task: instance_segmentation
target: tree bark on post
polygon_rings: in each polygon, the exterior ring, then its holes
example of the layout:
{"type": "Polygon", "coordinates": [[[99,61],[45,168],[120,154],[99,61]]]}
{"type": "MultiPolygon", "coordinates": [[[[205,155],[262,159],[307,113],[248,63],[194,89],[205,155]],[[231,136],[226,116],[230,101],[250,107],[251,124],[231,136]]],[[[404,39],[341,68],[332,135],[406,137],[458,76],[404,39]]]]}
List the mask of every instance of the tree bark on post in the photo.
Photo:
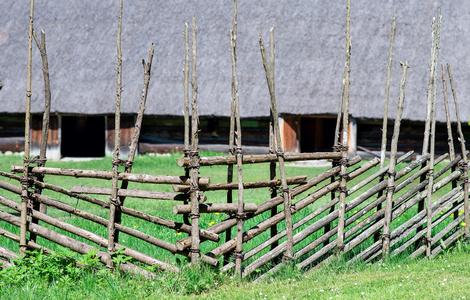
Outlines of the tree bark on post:
{"type": "Polygon", "coordinates": [[[236,52],[237,30],[237,0],[234,0],[233,28],[230,32],[231,44],[232,79],[232,101],[235,105],[236,137],[236,153],[238,181],[238,206],[236,215],[237,221],[237,243],[234,255],[235,255],[236,263],[235,273],[241,278],[241,272],[243,257],[243,227],[246,216],[244,209],[244,193],[242,167],[242,131],[240,117],[239,97],[238,90],[238,82],[236,70],[236,65],[237,59],[236,52]]]}
{"type": "MultiPolygon", "coordinates": [[[[112,194],[110,198],[110,208],[108,228],[108,242],[107,249],[110,258],[115,249],[115,237],[116,231],[115,220],[117,207],[120,206],[118,195],[118,174],[120,151],[120,110],[122,86],[122,64],[121,41],[122,15],[123,9],[123,0],[120,0],[118,25],[117,42],[117,56],[118,60],[117,65],[117,84],[116,95],[115,118],[115,133],[114,144],[113,161],[112,194]]],[[[113,265],[111,259],[106,263],[112,267],[113,265]]]]}
{"type": "MultiPolygon", "coordinates": [[[[154,50],[154,46],[153,43],[149,51],[149,55],[147,64],[143,58],[142,62],[144,71],[144,81],[140,99],[139,109],[136,122],[135,124],[133,136],[128,155],[128,158],[126,162],[124,162],[125,168],[124,173],[128,174],[131,173],[134,160],[139,140],[146,103],[148,88],[150,80],[151,66],[153,58],[154,50]]],[[[120,224],[122,220],[122,210],[121,208],[124,203],[126,196],[120,195],[118,191],[119,202],[118,200],[119,205],[116,207],[115,218],[115,223],[120,224]]],[[[121,184],[120,191],[124,190],[128,188],[129,181],[123,180],[121,184]]],[[[114,238],[114,242],[118,243],[119,232],[116,232],[114,238]]]]}
{"type": "MultiPolygon", "coordinates": [[[[45,32],[41,30],[41,40],[38,39],[34,31],[33,32],[33,36],[35,40],[37,46],[40,52],[42,60],[42,66],[44,83],[45,93],[45,107],[43,117],[41,140],[39,159],[37,165],[40,167],[44,167],[46,162],[46,155],[48,139],[50,120],[51,93],[48,63],[46,48],[46,41],[45,32]]],[[[47,208],[44,204],[39,204],[39,210],[43,213],[47,213],[47,208]]],[[[43,191],[40,189],[36,189],[34,193],[40,193],[43,191]]],[[[43,176],[37,176],[39,181],[43,181],[43,176]]]]}
{"type": "Polygon", "coordinates": [[[462,131],[459,110],[457,98],[450,67],[447,63],[447,68],[450,82],[454,101],[457,120],[457,128],[461,147],[463,164],[460,165],[462,176],[464,195],[464,224],[465,222],[464,231],[464,237],[468,240],[470,236],[469,231],[470,226],[469,209],[469,186],[468,163],[467,152],[466,150],[465,139],[462,131]]]}
{"type": "MultiPolygon", "coordinates": [[[[424,133],[423,142],[422,155],[429,153],[429,145],[430,125],[432,114],[432,87],[434,79],[433,71],[434,69],[435,44],[436,42],[436,21],[434,17],[431,24],[432,31],[431,38],[432,36],[431,45],[431,54],[429,62],[430,77],[429,78],[427,92],[426,90],[427,96],[426,114],[425,129],[424,133]]],[[[424,210],[425,206],[425,201],[423,198],[418,204],[418,213],[424,210]]],[[[422,175],[420,179],[421,183],[426,180],[426,175],[422,175]]],[[[419,247],[419,242],[415,243],[415,248],[419,247]]],[[[416,230],[418,231],[422,230],[422,225],[416,230]]]]}
{"type": "Polygon", "coordinates": [[[349,85],[351,48],[350,25],[350,0],[347,0],[346,32],[345,33],[346,38],[345,61],[346,59],[344,76],[345,82],[343,106],[342,138],[341,139],[341,155],[340,188],[339,186],[340,194],[338,224],[337,247],[339,254],[344,248],[344,233],[345,211],[346,206],[345,202],[347,190],[347,166],[348,158],[347,160],[348,148],[348,133],[349,111],[349,85]]]}
{"type": "Polygon", "coordinates": [[[432,202],[433,180],[434,167],[433,166],[434,161],[435,143],[436,112],[437,92],[437,67],[439,51],[440,32],[441,20],[441,7],[438,7],[437,23],[436,30],[435,40],[434,45],[434,50],[432,77],[433,75],[432,84],[432,108],[430,139],[430,169],[428,173],[429,181],[427,191],[427,202],[426,206],[427,214],[427,223],[426,246],[426,257],[430,257],[431,253],[432,229],[432,202]]]}
{"type": "Polygon", "coordinates": [[[285,260],[292,262],[293,260],[293,230],[291,209],[292,205],[291,192],[287,184],[284,162],[284,155],[281,138],[279,122],[276,103],[274,85],[266,57],[264,43],[260,32],[259,40],[263,63],[266,75],[271,101],[271,110],[274,122],[274,130],[276,139],[279,168],[282,185],[284,205],[284,209],[287,235],[286,234],[287,247],[284,256],[285,260]]]}
{"type": "Polygon", "coordinates": [[[31,87],[32,65],[32,50],[33,28],[34,4],[34,0],[31,0],[30,7],[30,20],[29,27],[28,50],[27,77],[26,103],[25,124],[25,151],[23,165],[23,174],[21,198],[21,207],[20,230],[20,236],[19,249],[20,255],[25,255],[25,251],[27,250],[27,243],[28,219],[28,206],[31,201],[28,194],[29,182],[29,174],[28,170],[30,162],[30,138],[31,94],[32,96],[31,87]]]}
{"type": "MultiPolygon", "coordinates": [[[[273,85],[275,84],[275,53],[274,32],[274,28],[271,28],[270,33],[270,70],[271,70],[270,74],[272,79],[273,85]]],[[[274,123],[272,112],[270,110],[269,135],[269,154],[275,154],[275,149],[274,123]]],[[[270,180],[274,180],[276,177],[276,162],[270,162],[270,180]]],[[[278,230],[277,229],[277,225],[275,225],[270,228],[270,232],[271,238],[277,235],[278,230]]],[[[273,198],[277,196],[277,191],[275,187],[271,187],[270,190],[270,198],[273,198]]],[[[278,213],[277,207],[273,207],[271,210],[271,217],[278,213]]],[[[278,244],[277,240],[271,245],[271,249],[274,249],[278,244]]]]}
{"type": "MultiPolygon", "coordinates": [[[[447,93],[446,74],[445,68],[443,64],[441,64],[442,74],[443,93],[444,99],[444,104],[446,115],[446,120],[448,137],[449,153],[450,159],[451,161],[455,159],[455,153],[454,144],[451,125],[451,121],[449,109],[448,97],[447,93]]],[[[459,217],[459,213],[457,209],[453,216],[455,220],[459,217]]],[[[458,187],[457,186],[457,182],[453,180],[452,184],[452,188],[458,187]]],[[[451,171],[455,171],[455,166],[451,171]]],[[[453,204],[456,205],[456,203],[453,204]]]]}
{"type": "Polygon", "coordinates": [[[190,170],[191,184],[190,194],[191,206],[191,212],[190,216],[191,220],[191,238],[192,244],[190,249],[191,257],[191,262],[197,266],[200,262],[200,243],[199,220],[199,187],[198,183],[199,165],[200,158],[198,148],[198,134],[199,122],[197,101],[198,95],[198,90],[196,68],[197,61],[196,46],[196,39],[197,29],[194,15],[193,14],[192,23],[192,82],[191,80],[192,88],[192,138],[190,158],[191,162],[190,170]]]}
{"type": "MultiPolygon", "coordinates": [[[[183,80],[184,94],[184,147],[183,152],[184,158],[189,159],[190,149],[190,128],[189,103],[189,70],[190,66],[189,55],[189,34],[188,25],[185,21],[185,29],[184,33],[185,45],[185,57],[183,73],[184,81],[183,80]]],[[[188,215],[183,215],[183,222],[188,225],[191,225],[188,215]]],[[[190,177],[190,170],[189,166],[185,166],[185,177],[190,177]]],[[[188,202],[184,203],[188,205],[188,202]]]]}
{"type": "Polygon", "coordinates": [[[403,63],[401,63],[402,69],[402,78],[400,84],[399,99],[396,119],[395,120],[393,138],[392,136],[391,153],[388,174],[387,187],[387,191],[385,209],[384,216],[383,239],[382,238],[383,258],[388,259],[389,250],[390,246],[390,237],[392,214],[392,208],[393,198],[395,187],[394,188],[395,177],[396,155],[398,146],[398,142],[400,127],[404,104],[405,94],[405,89],[407,70],[409,66],[406,61],[403,63]]]}
{"type": "MultiPolygon", "coordinates": [[[[236,114],[235,91],[235,87],[233,79],[233,64],[232,66],[232,72],[231,95],[231,105],[229,131],[229,154],[230,158],[236,162],[235,149],[235,142],[236,118],[236,114]]],[[[235,30],[235,36],[236,34],[236,22],[235,18],[237,13],[236,8],[236,4],[234,1],[233,29],[229,34],[231,45],[230,52],[234,51],[232,48],[232,39],[233,30],[235,30]]],[[[227,166],[227,183],[233,183],[233,164],[231,161],[227,166]]],[[[230,189],[226,194],[227,203],[233,203],[233,193],[230,189]]],[[[225,238],[226,242],[232,239],[231,234],[232,236],[231,227],[225,231],[225,238]]],[[[224,265],[229,263],[230,259],[230,254],[228,253],[224,255],[224,265]]],[[[231,217],[230,215],[227,215],[227,219],[231,217]]]]}
{"type": "Polygon", "coordinates": [[[441,64],[442,74],[443,93],[444,99],[444,103],[446,115],[446,119],[448,138],[449,151],[450,159],[451,161],[455,159],[455,152],[454,148],[452,132],[450,115],[449,108],[447,92],[446,77],[446,73],[445,68],[443,64],[441,64]]]}

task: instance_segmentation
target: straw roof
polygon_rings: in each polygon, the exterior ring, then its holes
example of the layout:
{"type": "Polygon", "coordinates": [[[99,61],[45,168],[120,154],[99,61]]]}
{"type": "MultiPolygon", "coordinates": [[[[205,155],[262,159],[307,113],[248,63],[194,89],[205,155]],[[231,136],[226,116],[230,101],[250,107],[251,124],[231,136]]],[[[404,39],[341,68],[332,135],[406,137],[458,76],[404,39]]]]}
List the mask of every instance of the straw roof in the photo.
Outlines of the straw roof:
{"type": "MultiPolygon", "coordinates": [[[[238,9],[238,70],[241,117],[259,117],[269,115],[269,97],[258,44],[258,34],[262,30],[266,45],[269,40],[269,27],[275,27],[276,51],[276,90],[280,114],[336,114],[344,67],[345,1],[258,0],[254,1],[240,1],[238,9]]],[[[183,92],[184,22],[190,23],[193,12],[196,17],[198,32],[197,64],[200,110],[201,115],[228,116],[230,111],[231,71],[228,32],[232,25],[232,1],[212,0],[197,0],[151,1],[135,0],[124,2],[122,43],[123,61],[123,90],[122,113],[133,113],[137,111],[143,78],[142,58],[147,58],[151,42],[156,45],[146,114],[180,116],[183,108],[183,92]]],[[[392,107],[396,106],[401,70],[398,62],[407,60],[411,67],[408,73],[404,117],[411,120],[423,120],[425,116],[426,89],[428,84],[432,18],[436,15],[438,1],[352,1],[351,14],[352,57],[351,65],[350,112],[355,118],[382,118],[392,13],[397,11],[397,30],[395,42],[390,98],[392,107]]],[[[57,1],[36,1],[34,23],[35,31],[44,30],[46,34],[52,90],[52,112],[78,114],[113,114],[116,89],[116,42],[118,3],[108,0],[57,1]]],[[[0,113],[25,112],[27,42],[29,19],[29,1],[0,1],[0,80],[3,84],[0,94],[0,113]]],[[[470,0],[457,1],[444,1],[442,8],[442,24],[440,62],[449,62],[452,66],[463,120],[470,120],[470,103],[462,96],[470,93],[470,75],[465,69],[470,63],[467,51],[470,41],[470,0]]],[[[43,108],[43,84],[39,51],[33,47],[33,95],[32,112],[40,112],[43,108]]],[[[438,121],[446,120],[441,99],[438,106],[438,121]]],[[[389,117],[394,118],[395,108],[390,108],[389,117]]],[[[437,94],[442,98],[441,82],[437,94]]]]}

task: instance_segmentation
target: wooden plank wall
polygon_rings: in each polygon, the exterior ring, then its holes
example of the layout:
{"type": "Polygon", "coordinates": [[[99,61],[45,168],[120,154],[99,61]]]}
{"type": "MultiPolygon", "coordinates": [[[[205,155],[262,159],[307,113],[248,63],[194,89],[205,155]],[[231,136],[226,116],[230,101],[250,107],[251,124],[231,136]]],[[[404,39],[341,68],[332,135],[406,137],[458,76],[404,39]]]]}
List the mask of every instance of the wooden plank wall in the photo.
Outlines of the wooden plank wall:
{"type": "Polygon", "coordinates": [[[24,124],[25,120],[24,118],[24,114],[5,114],[0,117],[0,151],[4,152],[9,151],[15,152],[19,152],[24,150],[24,124]]]}
{"type": "MultiPolygon", "coordinates": [[[[139,146],[140,153],[153,152],[161,152],[182,151],[184,140],[184,122],[183,118],[150,116],[146,116],[143,121],[141,136],[139,146]]],[[[200,130],[199,137],[201,145],[227,145],[229,137],[230,121],[228,117],[200,117],[200,130]]],[[[241,120],[241,126],[243,129],[242,144],[245,146],[258,146],[267,147],[269,142],[268,138],[269,118],[251,118],[241,120]]]]}

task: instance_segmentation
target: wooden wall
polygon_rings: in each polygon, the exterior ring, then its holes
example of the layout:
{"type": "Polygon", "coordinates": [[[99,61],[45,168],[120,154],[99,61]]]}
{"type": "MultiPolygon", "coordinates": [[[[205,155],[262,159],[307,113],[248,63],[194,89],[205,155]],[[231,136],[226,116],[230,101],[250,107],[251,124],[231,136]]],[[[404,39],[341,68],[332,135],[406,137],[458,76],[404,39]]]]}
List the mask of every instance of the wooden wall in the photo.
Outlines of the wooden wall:
{"type": "Polygon", "coordinates": [[[17,152],[24,151],[24,125],[25,119],[24,114],[5,114],[0,116],[0,151],[4,152],[8,151],[17,152]]]}
{"type": "MultiPolygon", "coordinates": [[[[152,152],[161,152],[182,151],[184,146],[184,118],[147,116],[143,120],[142,130],[139,147],[141,153],[152,152]]],[[[224,149],[228,149],[230,126],[230,119],[227,117],[200,117],[200,124],[199,141],[201,145],[227,145],[224,149]]],[[[242,146],[256,146],[267,147],[269,143],[269,118],[259,118],[257,119],[241,119],[242,135],[242,146]]]]}
{"type": "MultiPolygon", "coordinates": [[[[402,120],[401,125],[398,146],[398,151],[408,151],[413,150],[417,152],[421,151],[423,146],[424,128],[424,122],[413,122],[406,120],[402,120]]],[[[370,150],[380,150],[381,146],[382,132],[382,121],[377,121],[357,120],[357,144],[370,150]]],[[[446,124],[442,123],[436,123],[436,144],[435,153],[444,153],[448,152],[448,137],[446,124]]],[[[452,127],[454,146],[456,153],[459,153],[461,148],[458,139],[456,124],[454,123],[452,127]]],[[[390,145],[393,132],[394,121],[389,121],[387,128],[387,150],[390,150],[390,145]]],[[[470,128],[467,124],[463,124],[462,128],[464,132],[464,137],[467,143],[467,148],[470,141],[470,128]]]]}
{"type": "MultiPolygon", "coordinates": [[[[121,115],[121,143],[120,156],[126,159],[129,152],[129,148],[131,144],[134,132],[135,120],[135,116],[131,116],[121,115]]],[[[106,141],[105,152],[107,156],[112,156],[114,150],[115,128],[115,116],[107,116],[106,119],[106,141]]]]}
{"type": "MultiPolygon", "coordinates": [[[[60,144],[59,117],[56,115],[51,115],[50,118],[49,131],[47,143],[46,158],[60,159],[60,144]]],[[[34,114],[31,119],[31,155],[38,155],[39,153],[41,142],[42,130],[43,116],[42,114],[38,115],[34,114]]]]}

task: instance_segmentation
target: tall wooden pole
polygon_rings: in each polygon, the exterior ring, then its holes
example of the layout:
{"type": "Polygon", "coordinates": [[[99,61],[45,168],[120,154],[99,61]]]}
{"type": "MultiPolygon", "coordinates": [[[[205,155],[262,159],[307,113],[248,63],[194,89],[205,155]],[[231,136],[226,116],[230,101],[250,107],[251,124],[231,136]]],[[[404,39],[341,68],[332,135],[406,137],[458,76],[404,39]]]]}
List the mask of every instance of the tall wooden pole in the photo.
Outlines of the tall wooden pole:
{"type": "Polygon", "coordinates": [[[347,166],[348,158],[347,160],[348,148],[348,134],[349,112],[349,85],[351,48],[350,25],[350,0],[347,0],[346,35],[346,41],[345,58],[346,59],[344,76],[345,84],[343,106],[343,114],[341,148],[342,157],[340,162],[341,164],[340,177],[341,177],[339,190],[340,190],[339,212],[338,221],[337,246],[338,252],[342,252],[344,248],[344,235],[345,213],[345,202],[347,190],[347,166]]]}
{"type": "Polygon", "coordinates": [[[450,159],[452,162],[455,158],[455,153],[453,139],[452,132],[450,115],[449,108],[447,92],[446,77],[446,73],[445,68],[443,64],[441,64],[442,74],[443,93],[444,99],[444,103],[446,115],[446,120],[448,137],[449,153],[450,159]]]}
{"type": "MultiPolygon", "coordinates": [[[[392,64],[393,52],[393,45],[395,36],[396,28],[396,14],[394,12],[392,22],[392,30],[390,42],[389,55],[386,80],[385,96],[384,111],[382,133],[382,137],[380,161],[380,169],[385,167],[386,154],[387,142],[387,135],[388,113],[389,92],[390,86],[390,77],[392,64]]],[[[379,240],[379,231],[374,237],[375,242],[379,240]]],[[[377,211],[382,210],[382,202],[377,207],[377,211]]],[[[382,197],[383,193],[382,190],[378,193],[377,198],[382,197]]],[[[385,179],[383,175],[379,179],[379,183],[385,179]]]]}
{"type": "MultiPolygon", "coordinates": [[[[270,33],[270,73],[272,80],[273,85],[275,85],[275,53],[274,32],[274,28],[271,28],[270,33]]],[[[272,112],[270,111],[269,136],[269,151],[271,154],[275,154],[275,149],[274,123],[272,112]]],[[[274,180],[276,177],[276,162],[270,162],[270,180],[274,180]]],[[[277,228],[277,224],[270,228],[270,234],[273,238],[278,232],[277,228]]],[[[270,188],[270,197],[273,198],[277,196],[277,191],[275,187],[270,188]]],[[[275,216],[278,212],[276,207],[271,208],[271,217],[275,216]]],[[[271,245],[271,249],[277,248],[278,242],[275,242],[271,245]]]]}
{"type": "Polygon", "coordinates": [[[430,257],[431,253],[432,231],[432,195],[433,185],[434,163],[435,141],[436,112],[437,92],[437,67],[439,51],[440,32],[441,20],[441,7],[438,7],[437,25],[434,46],[434,50],[432,77],[433,75],[432,84],[432,108],[430,140],[430,153],[431,155],[429,163],[430,163],[430,168],[428,172],[428,180],[426,212],[427,216],[426,253],[426,257],[430,257]]]}
{"type": "MultiPolygon", "coordinates": [[[[149,54],[147,63],[143,58],[142,62],[144,71],[144,81],[140,99],[139,109],[135,125],[131,144],[129,148],[128,159],[123,163],[125,167],[124,172],[128,174],[131,173],[134,160],[138,145],[143,119],[144,112],[146,107],[146,102],[149,83],[150,82],[151,68],[154,52],[154,46],[153,43],[149,50],[149,54]]],[[[121,208],[124,203],[126,196],[118,195],[119,197],[118,206],[116,206],[115,219],[116,224],[121,224],[122,218],[122,210],[121,208]]],[[[120,190],[125,190],[128,188],[129,180],[123,180],[121,184],[120,190]]],[[[119,231],[116,231],[114,239],[115,243],[118,243],[119,231]]]]}
{"type": "Polygon", "coordinates": [[[194,15],[193,14],[192,23],[192,82],[191,80],[192,88],[192,140],[190,157],[191,161],[190,174],[191,180],[190,189],[191,211],[190,217],[191,219],[191,238],[192,242],[190,250],[191,256],[191,262],[197,266],[200,262],[200,243],[199,220],[199,187],[198,183],[199,165],[199,160],[200,160],[198,148],[198,128],[199,122],[197,102],[198,94],[198,90],[196,68],[197,61],[196,46],[196,39],[197,29],[194,15]]]}
{"type": "MultiPolygon", "coordinates": [[[[235,145],[236,115],[236,105],[234,97],[235,93],[235,86],[233,80],[233,72],[232,75],[231,96],[232,94],[231,103],[231,109],[229,131],[229,156],[234,157],[235,155],[235,145]]],[[[227,183],[233,183],[233,164],[227,164],[227,183]]],[[[232,31],[235,36],[237,34],[236,21],[235,19],[237,14],[236,7],[236,3],[234,3],[233,27],[232,31]]],[[[227,190],[226,197],[227,203],[233,203],[233,195],[232,190],[227,190]]],[[[231,227],[225,231],[225,238],[226,242],[231,241],[232,237],[231,227]]],[[[230,255],[228,253],[224,255],[224,265],[229,263],[230,259],[230,255]]],[[[232,33],[230,33],[230,39],[232,45],[232,33]]],[[[231,217],[230,215],[227,215],[227,219],[231,217]]],[[[232,47],[230,51],[234,51],[232,47]]],[[[232,67],[232,73],[233,71],[233,65],[232,67]]]]}
{"type": "Polygon", "coordinates": [[[423,143],[422,155],[428,154],[429,145],[430,125],[432,110],[432,90],[433,78],[434,62],[435,40],[436,31],[435,24],[435,18],[433,18],[432,25],[432,36],[431,51],[431,55],[429,63],[430,74],[427,91],[427,105],[426,114],[425,129],[423,143]]]}
{"type": "MultiPolygon", "coordinates": [[[[455,158],[455,153],[454,144],[451,125],[451,121],[449,107],[447,91],[446,77],[446,73],[445,68],[443,64],[441,64],[442,80],[443,88],[444,104],[446,115],[446,120],[448,137],[449,153],[450,160],[453,161],[455,158]]],[[[455,209],[454,216],[454,220],[458,218],[459,216],[459,211],[455,209]]],[[[456,188],[457,186],[457,181],[452,181],[452,189],[456,188]]],[[[456,169],[455,165],[452,169],[453,173],[456,169]]],[[[453,208],[459,204],[455,203],[453,208]]]]}
{"type": "MultiPolygon", "coordinates": [[[[431,54],[429,64],[430,74],[427,91],[427,97],[425,129],[424,133],[422,155],[428,154],[429,150],[429,142],[430,132],[432,113],[432,88],[434,80],[434,69],[435,71],[434,63],[436,39],[436,21],[433,17],[432,24],[432,31],[431,54]]],[[[425,201],[424,199],[418,202],[418,213],[424,210],[425,206],[425,201]]],[[[426,180],[426,175],[424,174],[420,178],[421,183],[426,180]]],[[[418,233],[424,227],[420,226],[416,229],[418,233]]],[[[419,242],[415,243],[415,247],[419,247],[419,242]]]]}
{"type": "MultiPolygon", "coordinates": [[[[184,147],[183,152],[186,159],[190,159],[190,127],[189,104],[189,70],[190,66],[189,55],[189,38],[188,25],[185,21],[185,29],[184,33],[185,43],[185,57],[183,73],[184,79],[183,85],[184,87],[184,147]]],[[[183,222],[189,226],[191,224],[188,215],[183,215],[183,222]]],[[[187,166],[185,166],[185,176],[188,177],[190,176],[190,168],[187,166]]],[[[187,201],[184,202],[187,204],[187,201]]]]}
{"type": "Polygon", "coordinates": [[[469,230],[470,226],[469,209],[469,184],[468,165],[468,161],[464,135],[462,130],[460,117],[458,104],[456,92],[454,86],[453,78],[451,72],[450,66],[451,65],[447,64],[447,68],[450,82],[454,101],[457,120],[457,128],[461,147],[463,164],[460,167],[462,171],[462,176],[464,195],[464,224],[465,222],[464,231],[464,235],[467,240],[470,238],[469,230]]]}
{"type": "MultiPolygon", "coordinates": [[[[43,119],[40,150],[39,158],[37,161],[37,167],[44,167],[46,162],[46,155],[48,135],[49,131],[50,115],[51,93],[49,76],[48,63],[46,48],[46,42],[45,35],[44,31],[41,31],[41,40],[40,42],[33,29],[33,37],[40,52],[42,60],[42,66],[44,83],[45,93],[45,106],[43,115],[43,119]]],[[[41,212],[45,214],[47,210],[47,206],[42,203],[39,203],[33,200],[33,209],[41,212]]],[[[35,186],[35,194],[42,194],[42,188],[35,186]]],[[[44,175],[36,175],[37,181],[43,182],[44,175]]],[[[36,234],[32,233],[30,235],[30,240],[36,241],[36,234]]],[[[32,218],[32,223],[38,224],[38,220],[36,218],[32,218]]]]}
{"type": "Polygon", "coordinates": [[[400,127],[404,104],[405,94],[405,88],[406,78],[408,66],[406,60],[405,63],[401,63],[402,69],[402,78],[400,84],[399,99],[396,119],[395,120],[393,138],[392,136],[391,153],[388,174],[387,188],[386,203],[384,217],[384,223],[382,244],[383,250],[383,258],[388,259],[390,244],[390,235],[392,215],[392,206],[393,198],[395,187],[394,188],[395,176],[396,156],[397,154],[398,142],[400,127]]]}
{"type": "Polygon", "coordinates": [[[271,111],[273,116],[275,137],[276,137],[277,151],[282,188],[283,192],[284,208],[286,227],[286,235],[287,247],[284,255],[285,261],[293,261],[293,237],[292,214],[291,210],[292,202],[290,190],[287,184],[284,162],[284,155],[281,138],[279,122],[276,103],[274,87],[272,80],[272,76],[270,73],[269,67],[266,56],[264,44],[261,33],[260,32],[259,40],[262,57],[271,100],[271,111]]]}
{"type": "MultiPolygon", "coordinates": [[[[390,42],[388,63],[386,79],[385,97],[383,122],[382,133],[381,155],[380,157],[381,161],[380,164],[380,168],[383,168],[385,165],[386,154],[387,138],[387,132],[388,110],[389,95],[390,83],[390,79],[392,63],[393,53],[393,47],[396,29],[396,14],[394,12],[392,22],[392,30],[390,42]]],[[[379,208],[376,209],[379,210],[379,208]]]]}
{"type": "Polygon", "coordinates": [[[237,0],[234,0],[233,29],[230,30],[231,44],[232,80],[232,102],[235,103],[236,135],[236,153],[238,181],[238,207],[236,215],[237,219],[237,243],[235,253],[236,264],[235,265],[235,272],[241,279],[241,272],[243,257],[243,251],[242,247],[243,243],[243,227],[246,216],[244,210],[244,192],[242,168],[242,133],[240,117],[239,99],[238,90],[238,82],[236,70],[236,65],[237,59],[236,52],[237,30],[237,0]]]}
{"type": "MultiPolygon", "coordinates": [[[[108,228],[108,245],[107,249],[110,256],[115,250],[115,233],[116,235],[115,221],[117,206],[120,206],[118,195],[118,174],[120,151],[120,110],[122,86],[122,64],[121,41],[122,15],[123,11],[123,0],[120,0],[118,25],[117,42],[117,82],[116,95],[115,118],[115,134],[114,141],[113,164],[112,190],[112,194],[110,198],[110,210],[108,228]]],[[[109,260],[108,265],[112,266],[112,262],[109,260]]]]}
{"type": "Polygon", "coordinates": [[[29,28],[28,51],[27,79],[26,102],[25,127],[25,147],[24,161],[23,163],[24,169],[22,185],[21,202],[20,234],[19,251],[21,255],[25,255],[25,251],[27,250],[27,225],[28,205],[30,201],[28,194],[28,181],[29,177],[28,168],[30,161],[30,125],[31,97],[32,57],[33,22],[34,10],[34,0],[31,0],[30,5],[30,19],[29,28]]]}

